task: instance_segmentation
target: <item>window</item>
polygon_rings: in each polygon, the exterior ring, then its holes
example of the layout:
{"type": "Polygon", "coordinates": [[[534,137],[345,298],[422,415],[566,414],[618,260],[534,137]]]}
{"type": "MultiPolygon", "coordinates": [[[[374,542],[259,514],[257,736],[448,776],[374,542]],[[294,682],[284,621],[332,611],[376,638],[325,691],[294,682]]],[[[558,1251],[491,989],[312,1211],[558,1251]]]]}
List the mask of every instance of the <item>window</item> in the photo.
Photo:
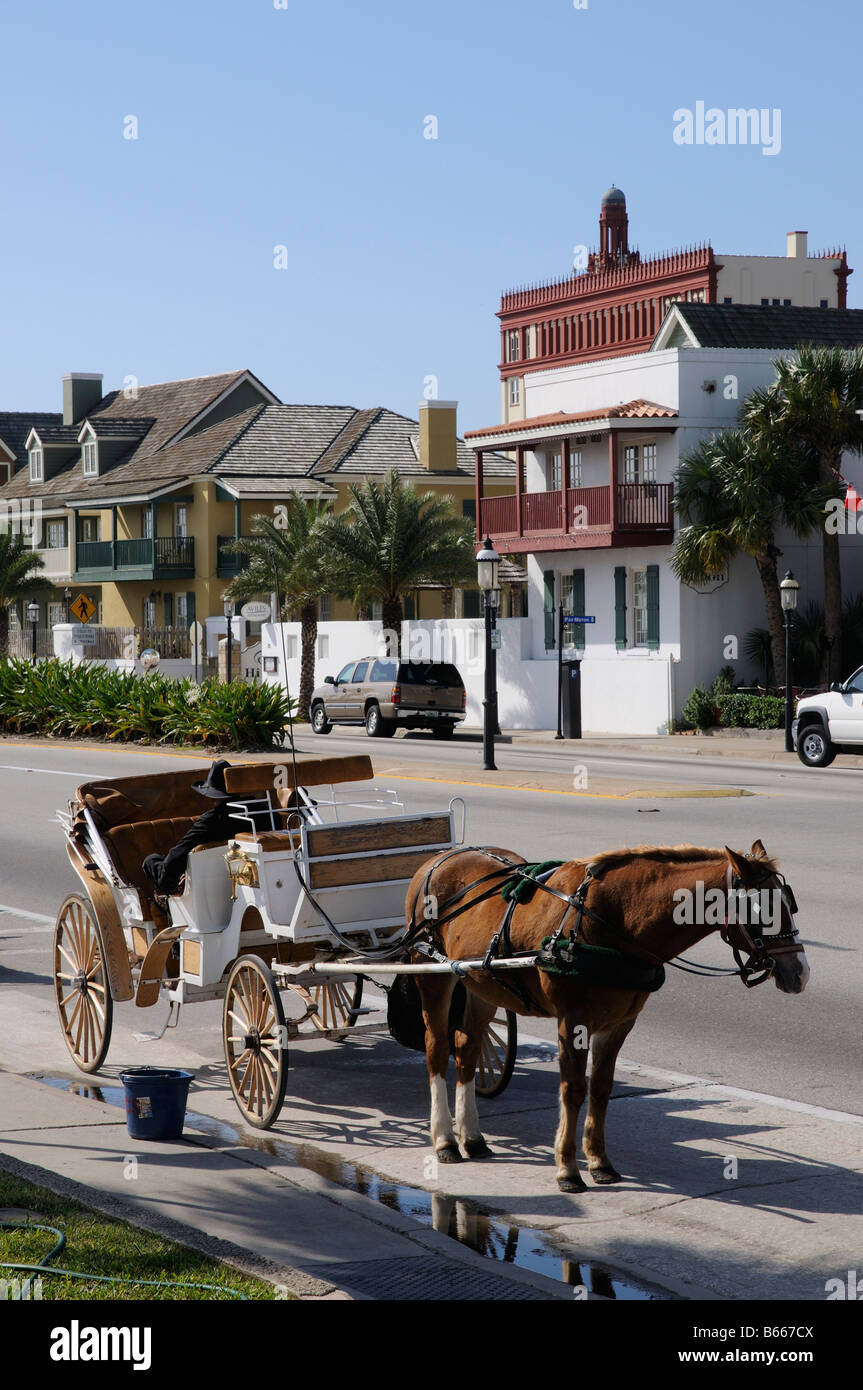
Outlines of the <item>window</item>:
{"type": "Polygon", "coordinates": [[[771,302],[772,306],[779,307],[781,302],[779,298],[773,298],[771,302]]]}
{"type": "Polygon", "coordinates": [[[511,377],[509,383],[509,401],[510,405],[516,406],[520,404],[520,379],[517,377],[511,377]]]}
{"type": "Polygon", "coordinates": [[[475,498],[466,498],[462,500],[462,516],[469,519],[475,523],[476,521],[476,499],[475,498]]]}
{"type": "Polygon", "coordinates": [[[373,682],[383,681],[396,683],[397,663],[394,661],[376,661],[373,666],[371,671],[370,680],[373,682]]]}
{"type": "Polygon", "coordinates": [[[792,307],[792,301],[789,297],[789,299],[783,299],[783,307],[792,307]]]}
{"type": "Polygon", "coordinates": [[[571,451],[570,460],[570,486],[574,488],[579,488],[583,486],[582,452],[579,450],[571,451]]]}
{"type": "Polygon", "coordinates": [[[101,538],[101,518],[97,516],[83,516],[80,521],[81,532],[80,533],[80,539],[84,542],[98,542],[101,538]]]}
{"type": "Polygon", "coordinates": [[[624,475],[623,479],[624,483],[637,483],[639,480],[639,468],[638,464],[639,456],[639,449],[637,445],[629,445],[624,447],[624,475]]]}
{"type": "Polygon", "coordinates": [[[178,538],[186,538],[188,534],[187,527],[187,508],[185,504],[176,504],[174,511],[174,536],[178,538]]]}
{"type": "Polygon", "coordinates": [[[367,673],[370,662],[359,662],[356,667],[352,679],[353,683],[360,683],[366,680],[367,673]]]}
{"type": "Polygon", "coordinates": [[[34,448],[29,451],[29,477],[31,482],[39,482],[43,481],[44,475],[44,458],[42,448],[34,448]]]}
{"type": "Polygon", "coordinates": [[[820,299],[820,308],[825,309],[829,307],[827,299],[820,299]]]}
{"type": "Polygon", "coordinates": [[[351,662],[342,668],[336,678],[336,683],[339,684],[349,682],[357,662],[351,662]]]}
{"type": "Polygon", "coordinates": [[[143,626],[146,628],[153,628],[156,624],[156,600],[147,598],[143,603],[143,626]]]}
{"type": "Polygon", "coordinates": [[[52,550],[67,548],[67,523],[65,519],[47,522],[45,527],[46,541],[46,548],[52,550]]]}
{"type": "Polygon", "coordinates": [[[325,594],[320,597],[318,605],[319,610],[318,615],[319,621],[330,621],[331,617],[331,595],[325,594]]]}
{"type": "Polygon", "coordinates": [[[656,482],[656,444],[645,444],[642,449],[642,482],[656,482]]]}
{"type": "Polygon", "coordinates": [[[647,646],[647,577],[646,568],[638,568],[631,571],[632,585],[631,595],[632,609],[633,646],[647,646]]]}
{"type": "Polygon", "coordinates": [[[65,603],[48,603],[47,612],[47,625],[51,628],[56,625],[65,621],[65,603]]]}
{"type": "Polygon", "coordinates": [[[520,358],[520,334],[519,330],[511,330],[508,335],[508,361],[518,361],[520,358]]]}
{"type": "Polygon", "coordinates": [[[98,461],[97,442],[90,440],[83,445],[83,459],[82,470],[84,476],[98,476],[98,461]]]}
{"type": "Polygon", "coordinates": [[[769,306],[769,299],[765,298],[762,298],[760,302],[762,307],[763,306],[769,306]]]}
{"type": "Polygon", "coordinates": [[[559,491],[561,487],[561,471],[562,467],[561,458],[560,452],[547,455],[546,462],[547,491],[559,491]]]}
{"type": "MultiPolygon", "coordinates": [[[[187,594],[183,592],[175,594],[175,616],[176,626],[180,629],[185,631],[189,625],[188,602],[187,594]]],[[[166,594],[166,606],[168,596],[166,594]]]]}
{"type": "Polygon", "coordinates": [[[153,539],[153,513],[151,508],[148,506],[142,509],[141,520],[141,537],[147,539],[153,539]]]}
{"type": "Polygon", "coordinates": [[[729,305],[733,302],[731,297],[726,297],[722,300],[724,305],[729,305]]]}

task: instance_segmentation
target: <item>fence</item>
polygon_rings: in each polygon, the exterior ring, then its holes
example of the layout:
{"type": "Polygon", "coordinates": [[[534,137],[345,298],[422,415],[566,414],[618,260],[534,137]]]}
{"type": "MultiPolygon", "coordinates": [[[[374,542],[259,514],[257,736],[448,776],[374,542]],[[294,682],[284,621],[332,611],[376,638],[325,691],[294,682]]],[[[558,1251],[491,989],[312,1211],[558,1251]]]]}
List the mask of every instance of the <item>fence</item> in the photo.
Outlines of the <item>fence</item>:
{"type": "MultiPolygon", "coordinates": [[[[8,657],[26,660],[31,659],[33,654],[32,639],[32,630],[28,628],[10,630],[8,634],[8,657]]],[[[51,629],[36,628],[36,653],[37,659],[53,656],[53,635],[51,629]]]]}

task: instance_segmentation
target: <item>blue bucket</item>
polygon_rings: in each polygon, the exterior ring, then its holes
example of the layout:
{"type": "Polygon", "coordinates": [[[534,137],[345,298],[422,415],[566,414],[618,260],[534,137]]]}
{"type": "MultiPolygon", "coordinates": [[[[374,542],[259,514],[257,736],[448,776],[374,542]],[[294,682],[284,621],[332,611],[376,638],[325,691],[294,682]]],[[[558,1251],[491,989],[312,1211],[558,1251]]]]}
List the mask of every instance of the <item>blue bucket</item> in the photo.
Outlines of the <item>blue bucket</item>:
{"type": "Polygon", "coordinates": [[[188,1091],[193,1074],[185,1070],[147,1067],[125,1069],[119,1076],[124,1087],[128,1134],[134,1138],[149,1140],[164,1140],[181,1138],[183,1129],[188,1091]]]}

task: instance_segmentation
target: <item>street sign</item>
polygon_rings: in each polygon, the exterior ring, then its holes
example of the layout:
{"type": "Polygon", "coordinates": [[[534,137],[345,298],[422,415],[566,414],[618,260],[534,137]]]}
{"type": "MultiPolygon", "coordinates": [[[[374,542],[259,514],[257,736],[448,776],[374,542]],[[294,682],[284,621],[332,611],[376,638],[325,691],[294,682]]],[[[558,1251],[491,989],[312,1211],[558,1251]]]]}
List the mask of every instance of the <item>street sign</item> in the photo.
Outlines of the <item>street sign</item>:
{"type": "Polygon", "coordinates": [[[81,645],[95,645],[97,640],[97,634],[95,629],[91,629],[81,626],[75,626],[73,629],[72,640],[74,644],[81,645]]]}
{"type": "Polygon", "coordinates": [[[494,650],[499,650],[502,646],[502,632],[499,630],[495,630],[490,633],[491,639],[491,648],[494,650]]]}
{"type": "Polygon", "coordinates": [[[245,618],[249,621],[256,622],[270,621],[272,616],[270,604],[262,601],[250,601],[241,608],[241,616],[245,618]]]}
{"type": "Polygon", "coordinates": [[[595,624],[595,616],[577,615],[579,616],[566,615],[563,618],[564,625],[595,624]]]}
{"type": "Polygon", "coordinates": [[[86,594],[82,593],[70,604],[69,610],[82,624],[86,624],[96,611],[96,606],[86,594]]]}
{"type": "Polygon", "coordinates": [[[190,643],[193,647],[198,646],[202,643],[204,635],[203,625],[196,621],[190,625],[188,632],[190,643]]]}

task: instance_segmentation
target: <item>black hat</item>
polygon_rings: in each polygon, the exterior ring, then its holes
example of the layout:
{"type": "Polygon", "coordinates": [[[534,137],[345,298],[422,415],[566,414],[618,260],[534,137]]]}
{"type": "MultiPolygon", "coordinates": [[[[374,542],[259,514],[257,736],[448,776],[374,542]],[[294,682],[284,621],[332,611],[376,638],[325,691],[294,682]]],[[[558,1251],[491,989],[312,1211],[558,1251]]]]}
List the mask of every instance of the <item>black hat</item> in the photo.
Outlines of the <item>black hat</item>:
{"type": "Polygon", "coordinates": [[[206,781],[192,784],[192,789],[202,795],[215,800],[230,800],[233,794],[228,793],[225,786],[225,778],[224,769],[230,766],[228,760],[220,759],[213,762],[209,771],[206,781]]]}

